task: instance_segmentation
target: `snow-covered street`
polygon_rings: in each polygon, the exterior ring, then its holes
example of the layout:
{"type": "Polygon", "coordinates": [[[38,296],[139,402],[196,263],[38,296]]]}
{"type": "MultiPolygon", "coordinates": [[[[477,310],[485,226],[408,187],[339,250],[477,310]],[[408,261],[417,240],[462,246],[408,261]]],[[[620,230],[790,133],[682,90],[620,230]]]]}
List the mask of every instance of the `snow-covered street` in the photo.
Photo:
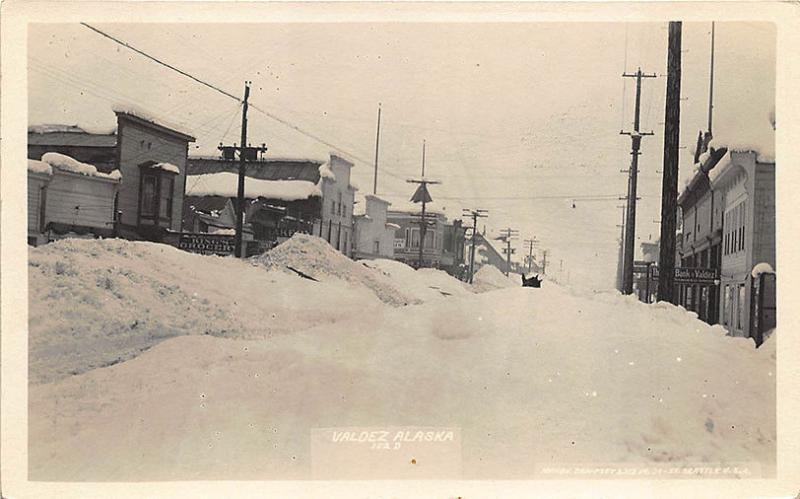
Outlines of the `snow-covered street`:
{"type": "Polygon", "coordinates": [[[566,463],[747,464],[751,473],[773,475],[775,470],[775,339],[756,350],[751,340],[727,337],[720,326],[709,326],[677,306],[645,304],[610,292],[575,291],[546,280],[541,289],[524,288],[487,266],[472,287],[435,270],[416,271],[392,261],[352,262],[319,239],[298,234],[269,255],[248,261],[188,254],[168,246],[115,240],[67,240],[30,250],[30,480],[106,481],[192,479],[311,479],[310,435],[315,428],[410,426],[459,428],[461,436],[462,473],[469,478],[534,478],[544,466],[566,463]],[[319,281],[307,280],[286,269],[287,264],[319,281]]]}

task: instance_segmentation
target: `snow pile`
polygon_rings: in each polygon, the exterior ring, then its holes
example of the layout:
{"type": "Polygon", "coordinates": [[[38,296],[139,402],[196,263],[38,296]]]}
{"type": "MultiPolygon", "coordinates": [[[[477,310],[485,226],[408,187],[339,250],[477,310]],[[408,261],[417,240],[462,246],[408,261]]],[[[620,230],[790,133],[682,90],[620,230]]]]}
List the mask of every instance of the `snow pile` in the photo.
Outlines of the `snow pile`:
{"type": "Polygon", "coordinates": [[[95,166],[81,162],[69,156],[54,152],[49,152],[42,155],[41,161],[59,169],[60,170],[90,176],[115,180],[121,179],[121,174],[118,169],[110,174],[99,173],[95,166]]]}
{"type": "Polygon", "coordinates": [[[28,159],[28,171],[41,174],[52,175],[52,167],[47,163],[43,161],[28,159]]]}
{"type": "MultiPolygon", "coordinates": [[[[320,188],[312,182],[300,180],[267,180],[251,178],[245,178],[245,197],[250,199],[260,197],[289,201],[302,200],[310,197],[322,195],[320,188]]],[[[220,173],[205,174],[193,176],[186,194],[193,196],[213,196],[234,197],[238,196],[238,174],[230,172],[218,172],[220,173]]]]}
{"type": "Polygon", "coordinates": [[[67,239],[29,250],[29,323],[30,379],[35,383],[50,381],[131,358],[167,338],[188,334],[234,337],[269,337],[336,321],[383,305],[367,290],[325,283],[317,283],[280,272],[269,272],[261,267],[237,259],[191,254],[166,245],[118,240],[84,240],[67,239]]]}
{"type": "Polygon", "coordinates": [[[358,262],[389,277],[404,292],[422,301],[428,301],[447,297],[468,295],[472,292],[469,286],[441,270],[426,268],[417,270],[401,262],[385,259],[377,259],[373,260],[363,260],[358,262]]]}
{"type": "Polygon", "coordinates": [[[507,288],[517,286],[521,286],[521,279],[513,281],[511,277],[506,276],[498,268],[487,263],[479,268],[473,277],[473,281],[472,285],[475,292],[481,293],[498,289],[507,288]]]}
{"type": "MultiPolygon", "coordinates": [[[[401,308],[384,307],[382,314],[361,312],[348,319],[263,342],[195,335],[167,340],[131,361],[50,384],[30,387],[30,480],[106,481],[202,479],[299,479],[311,477],[310,433],[313,428],[415,426],[460,428],[463,477],[473,479],[554,478],[542,468],[562,465],[720,466],[746,466],[752,477],[775,474],[775,371],[774,338],[757,350],[723,335],[673,306],[653,306],[610,294],[575,294],[546,281],[539,293],[518,287],[401,308]]],[[[271,299],[283,300],[281,293],[263,293],[271,299]]],[[[174,275],[176,284],[187,277],[182,273],[174,275]]]]}
{"type": "Polygon", "coordinates": [[[290,268],[303,273],[320,281],[344,281],[368,288],[382,301],[394,306],[399,306],[420,302],[409,295],[387,276],[380,272],[353,261],[335,249],[322,238],[305,234],[297,233],[287,240],[263,255],[255,257],[255,261],[270,268],[285,269],[290,268]]]}

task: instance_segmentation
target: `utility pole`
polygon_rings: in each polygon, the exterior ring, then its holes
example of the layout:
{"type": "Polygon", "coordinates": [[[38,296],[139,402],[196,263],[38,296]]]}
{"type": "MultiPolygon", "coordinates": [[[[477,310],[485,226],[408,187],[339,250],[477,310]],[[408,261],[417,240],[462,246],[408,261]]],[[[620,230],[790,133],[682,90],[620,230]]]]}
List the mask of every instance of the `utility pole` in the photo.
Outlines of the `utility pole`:
{"type": "Polygon", "coordinates": [[[244,203],[245,195],[245,181],[246,165],[247,161],[256,161],[258,153],[263,153],[267,151],[267,147],[265,143],[258,147],[247,146],[247,119],[248,103],[250,87],[251,82],[246,81],[244,90],[241,132],[241,145],[237,146],[235,142],[232,146],[225,146],[220,143],[218,147],[222,154],[222,159],[230,161],[235,160],[237,151],[239,155],[238,176],[236,220],[235,233],[235,256],[244,258],[243,243],[244,203]]]}
{"type": "Polygon", "coordinates": [[[674,288],[674,276],[676,241],[678,162],[680,125],[681,57],[682,23],[678,22],[669,22],[665,122],[662,191],[661,225],[659,267],[658,296],[659,300],[675,303],[674,288]]]}
{"type": "Polygon", "coordinates": [[[634,128],[632,132],[620,131],[620,134],[629,135],[632,141],[631,164],[629,169],[628,194],[628,205],[625,237],[622,294],[628,294],[632,293],[636,209],[638,166],[638,160],[642,136],[653,135],[653,132],[641,132],[639,128],[640,124],[640,114],[641,84],[642,78],[656,78],[656,74],[644,74],[639,67],[636,73],[623,73],[622,77],[636,77],[636,86],[634,120],[634,128]]]}
{"type": "MultiPolygon", "coordinates": [[[[237,215],[235,233],[235,253],[238,258],[243,256],[242,248],[244,209],[246,156],[241,148],[240,153],[238,175],[237,206],[237,215]]],[[[245,82],[242,114],[241,135],[241,147],[244,148],[247,143],[247,119],[248,103],[250,88],[249,82],[245,82]]]]}
{"type": "Polygon", "coordinates": [[[534,237],[532,238],[524,241],[524,243],[529,244],[529,254],[527,259],[528,261],[527,272],[531,274],[533,259],[533,247],[534,243],[539,241],[534,237]]]}
{"type": "Polygon", "coordinates": [[[427,188],[428,185],[439,184],[442,182],[429,180],[425,180],[425,158],[426,144],[423,140],[422,161],[422,178],[418,180],[409,178],[406,182],[418,184],[418,187],[411,199],[413,203],[421,203],[422,207],[419,223],[420,227],[419,255],[418,268],[422,268],[424,265],[423,254],[425,237],[429,222],[426,213],[426,204],[432,200],[427,188]]]}
{"type": "Polygon", "coordinates": [[[709,139],[713,137],[712,128],[713,106],[713,95],[714,73],[714,59],[715,37],[715,24],[712,20],[711,33],[710,67],[709,101],[708,112],[708,129],[709,139]]]}
{"type": "Polygon", "coordinates": [[[511,265],[511,254],[515,251],[511,247],[511,239],[518,236],[518,229],[507,228],[502,230],[503,234],[496,239],[506,242],[507,247],[505,248],[503,252],[506,253],[507,261],[507,266],[505,274],[507,277],[510,273],[511,265]]]}
{"type": "Polygon", "coordinates": [[[488,217],[488,210],[482,209],[468,210],[463,208],[462,214],[465,216],[471,216],[473,221],[472,232],[472,237],[470,253],[469,272],[469,278],[468,282],[472,285],[474,272],[474,266],[475,250],[477,231],[477,219],[480,218],[488,217]]]}
{"type": "Polygon", "coordinates": [[[543,253],[542,273],[542,274],[546,274],[547,254],[547,250],[544,250],[543,253]]]}
{"type": "Polygon", "coordinates": [[[623,287],[623,278],[624,256],[625,226],[625,222],[627,215],[627,205],[619,205],[618,208],[622,209],[622,222],[616,226],[620,228],[619,252],[618,256],[617,271],[616,288],[622,293],[623,287]]]}
{"type": "Polygon", "coordinates": [[[377,195],[377,186],[378,166],[379,148],[380,134],[381,112],[381,103],[378,104],[377,125],[376,137],[375,154],[374,168],[373,191],[373,195],[377,195]]]}

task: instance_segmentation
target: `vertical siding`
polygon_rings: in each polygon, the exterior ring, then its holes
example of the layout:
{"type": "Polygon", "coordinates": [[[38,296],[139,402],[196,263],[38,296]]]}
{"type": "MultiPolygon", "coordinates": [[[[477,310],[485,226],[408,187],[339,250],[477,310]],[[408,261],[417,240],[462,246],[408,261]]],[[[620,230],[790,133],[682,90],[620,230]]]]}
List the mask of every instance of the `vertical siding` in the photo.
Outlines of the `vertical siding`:
{"type": "Polygon", "coordinates": [[[126,121],[120,120],[119,132],[120,168],[123,178],[122,184],[120,188],[120,209],[122,213],[122,224],[136,225],[137,221],[139,197],[139,165],[147,161],[166,162],[176,165],[181,173],[175,177],[173,196],[173,202],[171,230],[180,230],[185,186],[187,155],[187,143],[177,138],[169,138],[137,124],[126,121]]]}
{"type": "Polygon", "coordinates": [[[35,177],[29,174],[28,177],[28,232],[39,232],[41,223],[42,192],[41,189],[48,182],[44,179],[35,177]]]}
{"type": "Polygon", "coordinates": [[[111,229],[113,225],[114,199],[117,183],[109,180],[101,180],[91,177],[54,171],[53,178],[48,187],[45,219],[46,223],[52,222],[105,229],[111,229]]]}
{"type": "Polygon", "coordinates": [[[774,267],[776,263],[775,218],[775,174],[774,165],[758,165],[756,170],[753,209],[754,218],[753,223],[753,265],[765,261],[774,267]]]}

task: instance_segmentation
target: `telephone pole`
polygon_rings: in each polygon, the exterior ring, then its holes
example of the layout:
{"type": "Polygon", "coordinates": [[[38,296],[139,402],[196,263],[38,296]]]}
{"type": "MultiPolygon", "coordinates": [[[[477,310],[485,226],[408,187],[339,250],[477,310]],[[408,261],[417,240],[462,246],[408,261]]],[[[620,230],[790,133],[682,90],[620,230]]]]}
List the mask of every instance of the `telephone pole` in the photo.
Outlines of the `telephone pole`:
{"type": "Polygon", "coordinates": [[[263,154],[267,149],[266,144],[263,144],[259,147],[246,146],[247,142],[247,120],[248,102],[251,82],[246,81],[244,90],[241,131],[241,145],[237,146],[235,143],[231,146],[225,146],[220,143],[218,148],[222,153],[223,160],[234,160],[237,151],[239,155],[238,175],[237,198],[236,220],[235,233],[235,253],[236,257],[244,257],[243,244],[244,205],[245,193],[245,181],[246,165],[247,161],[255,161],[259,152],[263,154]]]}
{"type": "Polygon", "coordinates": [[[682,24],[678,21],[669,23],[667,70],[667,78],[662,186],[661,230],[660,239],[658,300],[675,303],[674,290],[674,275],[676,244],[678,161],[680,130],[681,55],[682,24]]]}
{"type": "Polygon", "coordinates": [[[622,294],[632,294],[635,233],[636,205],[637,191],[638,159],[642,136],[653,135],[653,132],[641,132],[639,128],[640,122],[641,78],[654,78],[658,75],[642,73],[640,67],[635,74],[623,73],[622,77],[636,77],[636,86],[634,120],[634,128],[632,132],[620,131],[620,134],[629,135],[632,141],[631,164],[629,169],[628,192],[628,205],[625,237],[622,294]]]}
{"type": "Polygon", "coordinates": [[[527,258],[528,261],[527,270],[528,273],[531,273],[533,260],[533,244],[539,241],[534,237],[533,238],[526,240],[524,240],[524,243],[529,244],[529,254],[527,258]]]}
{"type": "Polygon", "coordinates": [[[625,229],[625,223],[627,212],[627,205],[620,205],[618,206],[622,211],[622,218],[621,223],[616,226],[620,228],[619,250],[617,266],[616,287],[621,293],[623,289],[622,285],[623,281],[624,253],[625,229]]]}
{"type": "Polygon", "coordinates": [[[462,213],[463,215],[472,217],[473,222],[472,231],[472,237],[470,253],[469,270],[469,278],[468,282],[472,285],[474,272],[474,266],[475,250],[477,231],[477,219],[480,218],[488,217],[488,210],[482,209],[477,209],[471,210],[463,209],[462,213]]]}
{"type": "Polygon", "coordinates": [[[418,184],[418,187],[411,199],[413,203],[421,203],[421,213],[419,222],[420,228],[419,254],[418,261],[418,269],[424,266],[423,254],[425,238],[429,221],[426,214],[426,204],[432,200],[427,187],[428,185],[439,184],[442,182],[429,180],[425,180],[425,158],[426,144],[423,140],[422,161],[422,178],[418,180],[416,179],[408,179],[407,182],[418,184]]]}
{"type": "Polygon", "coordinates": [[[378,166],[379,148],[380,134],[381,112],[381,103],[378,104],[377,125],[376,137],[375,154],[374,168],[373,189],[373,195],[377,195],[377,186],[378,166]]]}
{"type": "Polygon", "coordinates": [[[547,250],[544,250],[543,253],[542,273],[542,274],[546,274],[547,256],[547,250]]]}
{"type": "Polygon", "coordinates": [[[516,229],[509,228],[501,230],[504,234],[503,233],[500,237],[496,238],[505,242],[507,246],[503,251],[506,255],[507,259],[507,266],[505,274],[507,277],[510,273],[511,267],[511,254],[515,251],[511,247],[511,241],[512,237],[517,237],[519,231],[516,229]]]}

